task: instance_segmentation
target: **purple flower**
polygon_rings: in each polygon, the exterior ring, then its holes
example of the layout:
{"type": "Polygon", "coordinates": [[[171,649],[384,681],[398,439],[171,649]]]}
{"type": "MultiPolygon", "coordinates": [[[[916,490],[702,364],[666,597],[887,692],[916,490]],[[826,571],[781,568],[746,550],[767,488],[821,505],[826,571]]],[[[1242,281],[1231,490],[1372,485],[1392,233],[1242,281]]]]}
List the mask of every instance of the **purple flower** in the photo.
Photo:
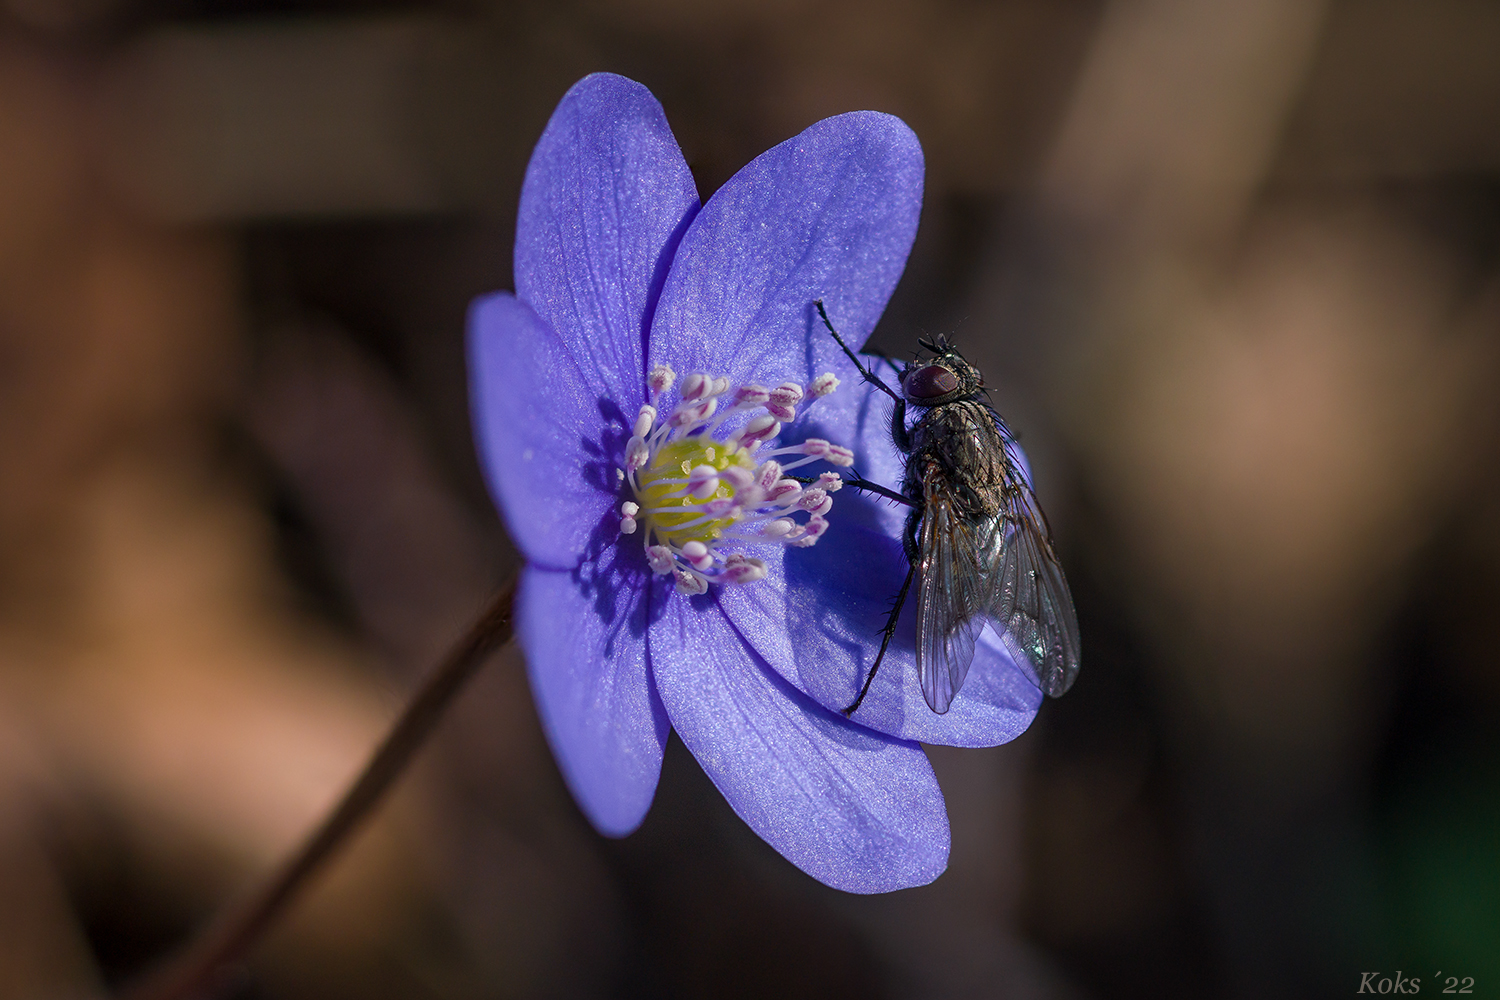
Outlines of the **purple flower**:
{"type": "Polygon", "coordinates": [[[894,484],[901,474],[882,407],[818,323],[812,303],[821,297],[846,336],[861,341],[875,325],[905,264],[919,216],[923,166],[916,136],[897,118],[865,111],[826,119],[754,160],[700,208],[694,182],[656,100],[639,83],[602,73],[580,81],[561,101],[533,154],[522,193],[515,253],[516,294],[498,293],[475,302],[469,321],[476,434],[490,487],[527,562],[518,599],[518,626],[545,731],[576,799],[599,831],[619,837],[638,827],[653,797],[667,735],[673,727],[738,814],[790,861],[829,886],[874,893],[928,882],[946,866],[949,838],[942,797],[919,741],[968,746],[1001,744],[1023,731],[1037,710],[1041,693],[987,630],[964,688],[944,716],[929,711],[913,675],[911,629],[905,630],[852,722],[836,710],[852,701],[876,648],[882,618],[906,570],[899,540],[901,512],[849,490],[832,496],[853,456],[870,479],[894,484]]]}

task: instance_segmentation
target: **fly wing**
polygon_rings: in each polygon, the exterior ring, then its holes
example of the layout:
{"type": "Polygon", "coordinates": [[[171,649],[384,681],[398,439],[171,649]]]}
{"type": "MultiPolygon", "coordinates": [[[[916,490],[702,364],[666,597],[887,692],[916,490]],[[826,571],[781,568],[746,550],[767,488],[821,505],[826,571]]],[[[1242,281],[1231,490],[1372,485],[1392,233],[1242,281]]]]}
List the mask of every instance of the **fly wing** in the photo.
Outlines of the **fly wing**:
{"type": "Polygon", "coordinates": [[[977,560],[975,531],[958,517],[942,477],[934,472],[924,478],[925,509],[922,527],[917,610],[917,670],[924,696],[934,713],[945,713],[963,683],[973,658],[976,639],[984,624],[986,580],[977,560]]]}
{"type": "Polygon", "coordinates": [[[1043,691],[1050,696],[1061,696],[1072,685],[1080,666],[1080,638],[1075,610],[1064,574],[1054,552],[1047,523],[1030,488],[1019,481],[1010,488],[1004,519],[997,519],[997,530],[1003,534],[980,546],[988,551],[1001,550],[998,571],[992,579],[989,592],[989,614],[1004,628],[1019,651],[1032,663],[1043,691]]]}

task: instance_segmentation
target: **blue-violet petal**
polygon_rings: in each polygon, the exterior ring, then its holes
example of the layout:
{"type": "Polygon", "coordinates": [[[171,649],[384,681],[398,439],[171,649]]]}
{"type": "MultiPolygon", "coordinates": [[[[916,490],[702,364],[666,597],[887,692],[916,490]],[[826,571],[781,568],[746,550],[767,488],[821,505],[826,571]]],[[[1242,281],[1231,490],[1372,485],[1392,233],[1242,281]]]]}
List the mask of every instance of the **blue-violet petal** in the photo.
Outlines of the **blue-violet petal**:
{"type": "Polygon", "coordinates": [[[601,73],[588,76],[568,91],[551,118],[529,162],[519,209],[514,263],[516,292],[556,331],[596,389],[633,415],[644,398],[644,341],[658,294],[678,240],[699,205],[695,185],[659,103],[644,86],[619,76],[601,73]]]}
{"type": "Polygon", "coordinates": [[[478,299],[470,308],[468,344],[472,412],[480,460],[492,494],[505,517],[510,536],[532,563],[569,570],[613,541],[618,532],[616,469],[623,443],[630,433],[629,421],[599,389],[591,373],[581,368],[559,336],[524,304],[505,292],[478,299]]]}
{"type": "Polygon", "coordinates": [[[638,580],[619,579],[592,563],[572,572],[526,568],[517,600],[517,627],[527,655],[529,677],[547,737],[572,793],[596,828],[607,835],[622,836],[636,829],[646,814],[656,789],[670,723],[653,686],[647,663],[645,641],[647,588],[638,580]]]}
{"type": "Polygon", "coordinates": [[[710,598],[671,601],[648,635],[654,675],[673,724],[692,753],[740,817],[790,861],[825,884],[855,893],[875,893],[928,883],[945,869],[949,848],[949,832],[942,796],[924,752],[915,744],[888,738],[846,721],[809,700],[771,670],[747,648],[710,598]]]}
{"type": "Polygon", "coordinates": [[[772,385],[785,378],[808,380],[828,370],[848,380],[854,371],[817,319],[812,302],[820,297],[851,346],[862,345],[883,310],[902,271],[916,231],[922,196],[923,158],[916,136],[898,118],[874,112],[857,112],[826,119],[756,158],[718,190],[688,227],[667,280],[653,325],[649,361],[670,363],[680,371],[706,371],[727,375],[732,382],[757,381],[772,385]]]}

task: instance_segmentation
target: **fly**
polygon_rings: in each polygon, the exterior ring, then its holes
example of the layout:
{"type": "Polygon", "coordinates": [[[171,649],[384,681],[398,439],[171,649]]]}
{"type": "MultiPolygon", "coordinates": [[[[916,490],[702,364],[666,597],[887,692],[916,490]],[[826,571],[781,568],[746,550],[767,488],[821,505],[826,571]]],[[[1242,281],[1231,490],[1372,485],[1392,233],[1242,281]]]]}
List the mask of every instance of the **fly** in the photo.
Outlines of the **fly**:
{"type": "Polygon", "coordinates": [[[964,682],[979,634],[988,621],[1008,637],[1034,668],[1040,688],[1054,698],[1068,691],[1080,665],[1080,640],[1075,610],[1044,514],[1021,468],[1013,436],[988,402],[981,373],[944,339],[919,342],[933,357],[908,363],[899,374],[899,394],[865,366],[835,330],[820,300],[814,303],[826,327],[866,381],[893,398],[892,439],[907,461],[900,492],[860,479],[848,483],[908,506],[902,541],[909,568],[885,625],[880,649],[854,702],[842,711],[849,717],[863,701],[887,651],[915,577],[917,584],[917,671],[925,699],[934,713],[945,713],[964,682]],[[909,429],[906,424],[907,407],[915,407],[920,415],[909,429]]]}

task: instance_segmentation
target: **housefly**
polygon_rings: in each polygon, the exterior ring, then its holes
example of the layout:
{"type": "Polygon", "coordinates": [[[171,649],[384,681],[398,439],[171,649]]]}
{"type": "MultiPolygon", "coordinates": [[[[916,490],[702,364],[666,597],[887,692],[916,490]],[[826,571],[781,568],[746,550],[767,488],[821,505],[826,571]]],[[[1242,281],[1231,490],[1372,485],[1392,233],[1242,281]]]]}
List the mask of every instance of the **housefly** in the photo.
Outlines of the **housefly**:
{"type": "Polygon", "coordinates": [[[900,492],[858,478],[848,483],[908,506],[902,544],[910,567],[884,627],[881,647],[854,702],[842,711],[850,716],[863,701],[887,651],[914,578],[917,582],[917,671],[924,695],[933,712],[945,713],[964,682],[980,631],[990,622],[1031,663],[1042,691],[1055,698],[1068,690],[1080,669],[1080,640],[1075,610],[1044,514],[1021,467],[1013,436],[988,402],[981,373],[944,339],[919,341],[931,358],[914,360],[899,371],[899,393],[866,367],[839,335],[819,300],[815,305],[828,331],[868,382],[892,398],[891,437],[906,461],[900,492]],[[919,411],[915,424],[907,428],[907,408],[919,411]]]}

